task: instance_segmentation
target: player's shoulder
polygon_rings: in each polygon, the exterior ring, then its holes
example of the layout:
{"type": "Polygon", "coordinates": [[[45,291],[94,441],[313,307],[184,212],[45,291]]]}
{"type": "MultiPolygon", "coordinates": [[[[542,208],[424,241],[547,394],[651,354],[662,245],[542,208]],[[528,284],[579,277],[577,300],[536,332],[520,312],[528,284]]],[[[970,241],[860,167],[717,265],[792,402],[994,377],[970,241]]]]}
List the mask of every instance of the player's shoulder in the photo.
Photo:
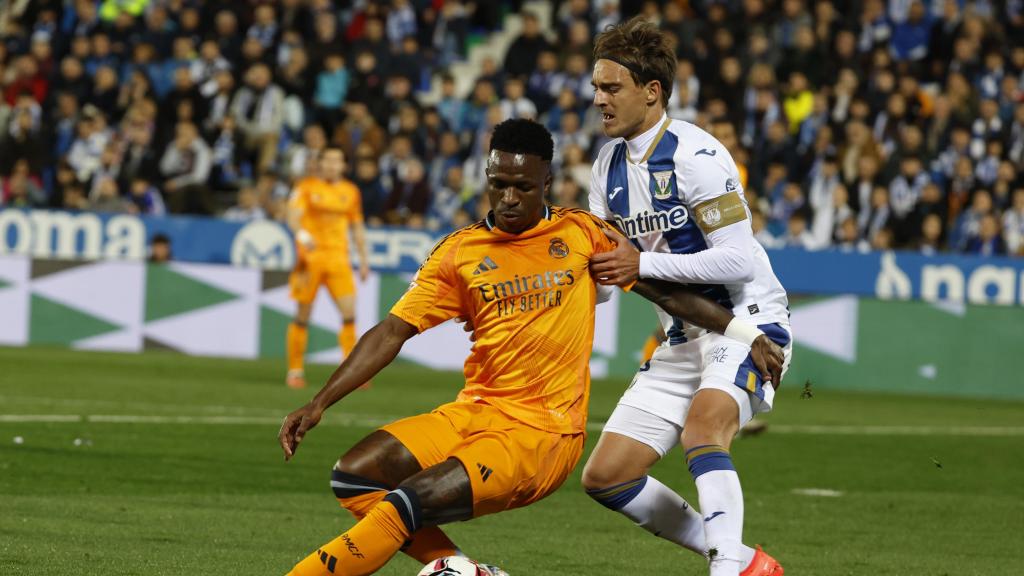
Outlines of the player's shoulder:
{"type": "Polygon", "coordinates": [[[617,147],[624,144],[625,140],[620,137],[610,140],[601,146],[595,159],[594,165],[595,169],[606,166],[614,154],[617,147]]]}
{"type": "Polygon", "coordinates": [[[560,220],[566,220],[583,228],[590,227],[604,228],[609,226],[609,224],[594,214],[584,209],[576,208],[552,206],[550,210],[553,219],[560,220]]]}
{"type": "Polygon", "coordinates": [[[466,240],[486,234],[489,229],[486,221],[482,220],[453,231],[439,239],[429,253],[427,259],[433,257],[436,253],[443,252],[456,248],[466,240]]]}
{"type": "Polygon", "coordinates": [[[719,154],[725,153],[724,146],[713,136],[702,128],[692,123],[681,120],[673,119],[670,123],[668,130],[678,139],[678,146],[676,150],[676,158],[685,162],[695,162],[702,156],[709,158],[714,158],[719,154]]]}

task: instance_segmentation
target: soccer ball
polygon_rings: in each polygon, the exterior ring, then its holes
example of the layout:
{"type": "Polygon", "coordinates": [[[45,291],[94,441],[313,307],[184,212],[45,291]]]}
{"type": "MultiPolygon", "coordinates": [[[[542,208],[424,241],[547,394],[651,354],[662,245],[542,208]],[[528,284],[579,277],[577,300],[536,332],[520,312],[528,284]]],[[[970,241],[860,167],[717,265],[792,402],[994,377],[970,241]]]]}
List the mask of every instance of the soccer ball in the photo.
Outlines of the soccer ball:
{"type": "Polygon", "coordinates": [[[486,567],[468,558],[459,556],[450,556],[435,560],[429,563],[419,572],[418,576],[498,576],[486,567]]]}

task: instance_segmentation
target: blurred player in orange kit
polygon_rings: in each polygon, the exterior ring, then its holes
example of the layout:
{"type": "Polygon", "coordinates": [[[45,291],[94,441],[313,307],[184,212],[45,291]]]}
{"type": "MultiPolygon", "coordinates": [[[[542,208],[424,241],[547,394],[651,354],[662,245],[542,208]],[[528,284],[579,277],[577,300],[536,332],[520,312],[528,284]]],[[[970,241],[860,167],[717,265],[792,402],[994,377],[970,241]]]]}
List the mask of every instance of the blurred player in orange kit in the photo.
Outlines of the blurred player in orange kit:
{"type": "MultiPolygon", "coordinates": [[[[551,184],[552,137],[543,126],[528,120],[507,120],[494,128],[486,171],[491,210],[484,220],[452,233],[438,243],[389,315],[369,331],[311,402],[288,415],[278,436],[286,458],[290,460],[307,433],[319,423],[324,412],[390,363],[408,339],[450,319],[463,318],[473,325],[474,345],[464,367],[465,386],[455,400],[427,413],[392,422],[364,438],[343,455],[332,472],[331,486],[341,505],[360,519],[358,523],[296,564],[290,576],[362,576],[374,573],[400,550],[425,563],[460,551],[438,526],[529,505],[554,492],[572,471],[583,451],[590,386],[589,364],[594,334],[595,306],[602,297],[590,268],[591,257],[626,242],[610,225],[584,211],[546,206],[551,184]]],[[[643,282],[624,281],[622,286],[713,330],[722,331],[738,320],[726,309],[686,287],[643,282]]],[[[763,337],[756,353],[766,372],[781,370],[782,350],[763,337]]]]}
{"type": "Polygon", "coordinates": [[[342,325],[339,335],[339,344],[346,357],[352,352],[356,342],[355,315],[356,289],[349,254],[349,237],[350,231],[359,254],[359,273],[361,281],[365,281],[369,273],[360,191],[353,183],[343,178],[345,159],[341,148],[327,147],[317,162],[318,175],[309,175],[299,181],[289,201],[288,223],[296,236],[297,262],[290,278],[291,296],[297,303],[297,311],[287,333],[287,352],[288,370],[286,382],[290,388],[302,388],[306,385],[303,366],[308,337],[308,324],[314,300],[321,285],[326,286],[341,315],[342,325]]]}

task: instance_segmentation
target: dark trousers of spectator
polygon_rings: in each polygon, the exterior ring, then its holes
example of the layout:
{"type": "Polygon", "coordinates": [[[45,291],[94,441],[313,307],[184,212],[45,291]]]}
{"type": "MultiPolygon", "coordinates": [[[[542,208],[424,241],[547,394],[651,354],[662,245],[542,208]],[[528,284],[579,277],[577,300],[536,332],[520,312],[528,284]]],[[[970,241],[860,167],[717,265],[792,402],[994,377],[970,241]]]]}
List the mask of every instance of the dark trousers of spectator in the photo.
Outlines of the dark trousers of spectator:
{"type": "Polygon", "coordinates": [[[318,106],[315,109],[315,118],[317,123],[323,126],[326,134],[333,134],[336,127],[344,118],[344,112],[340,107],[334,108],[318,106]]]}
{"type": "Polygon", "coordinates": [[[215,211],[213,201],[210,192],[205,186],[195,185],[189,185],[167,193],[167,206],[172,213],[183,214],[212,215],[215,211]]]}

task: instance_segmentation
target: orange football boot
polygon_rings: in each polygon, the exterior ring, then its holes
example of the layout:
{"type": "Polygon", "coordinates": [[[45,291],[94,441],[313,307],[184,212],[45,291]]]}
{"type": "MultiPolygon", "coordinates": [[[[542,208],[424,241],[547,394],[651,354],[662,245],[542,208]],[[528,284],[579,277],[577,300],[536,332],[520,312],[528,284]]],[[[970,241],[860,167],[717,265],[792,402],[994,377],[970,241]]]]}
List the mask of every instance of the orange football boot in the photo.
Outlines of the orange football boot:
{"type": "Polygon", "coordinates": [[[777,561],[762,550],[761,546],[758,545],[754,556],[751,562],[745,570],[739,576],[783,576],[784,572],[783,568],[777,561]]]}

